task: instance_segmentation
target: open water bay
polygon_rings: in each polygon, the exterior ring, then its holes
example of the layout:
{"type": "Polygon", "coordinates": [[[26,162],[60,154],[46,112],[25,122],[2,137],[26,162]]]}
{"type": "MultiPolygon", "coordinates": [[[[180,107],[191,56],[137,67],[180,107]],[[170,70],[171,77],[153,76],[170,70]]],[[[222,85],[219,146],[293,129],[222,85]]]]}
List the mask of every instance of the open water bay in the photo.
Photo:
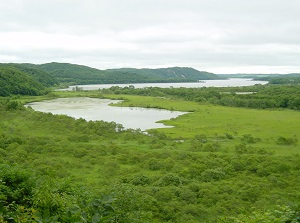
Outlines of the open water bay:
{"type": "Polygon", "coordinates": [[[70,91],[76,87],[77,86],[83,89],[84,90],[91,90],[106,89],[111,87],[114,86],[124,87],[133,86],[136,88],[156,87],[165,88],[169,88],[171,87],[178,88],[182,87],[189,88],[214,87],[229,87],[248,86],[252,86],[257,84],[261,84],[263,85],[269,83],[266,81],[255,81],[251,79],[239,78],[228,78],[230,79],[222,80],[205,80],[197,82],[179,83],[149,83],[127,84],[105,84],[83,85],[73,85],[68,87],[70,88],[62,89],[59,90],[66,90],[70,91]]]}

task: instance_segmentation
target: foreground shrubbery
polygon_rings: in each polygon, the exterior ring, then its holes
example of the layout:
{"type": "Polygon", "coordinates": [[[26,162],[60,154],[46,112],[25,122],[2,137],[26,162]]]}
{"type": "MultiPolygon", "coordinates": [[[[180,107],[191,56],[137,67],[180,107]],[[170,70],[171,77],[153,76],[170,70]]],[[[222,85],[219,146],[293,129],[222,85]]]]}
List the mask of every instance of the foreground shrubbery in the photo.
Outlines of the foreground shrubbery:
{"type": "MultiPolygon", "coordinates": [[[[276,138],[257,137],[251,134],[228,133],[223,136],[199,132],[195,133],[194,137],[175,140],[158,130],[151,131],[146,135],[137,130],[125,130],[115,123],[97,122],[88,122],[82,119],[77,120],[63,115],[56,115],[34,112],[30,108],[25,109],[13,100],[4,100],[0,105],[0,202],[1,207],[0,222],[152,222],[299,222],[298,208],[300,197],[299,187],[300,155],[294,152],[298,146],[296,131],[293,136],[280,135],[276,138]],[[278,149],[273,151],[272,146],[278,149]]],[[[287,127],[281,126],[283,131],[287,127]]]]}
{"type": "Polygon", "coordinates": [[[92,190],[87,190],[83,188],[76,187],[70,182],[65,181],[61,182],[52,182],[53,179],[38,177],[32,173],[23,169],[15,165],[0,165],[0,195],[0,222],[96,222],[142,222],[148,219],[151,213],[147,213],[147,205],[152,205],[151,201],[145,200],[145,195],[141,194],[133,188],[125,185],[120,185],[115,188],[110,190],[108,195],[104,195],[92,190]]]}

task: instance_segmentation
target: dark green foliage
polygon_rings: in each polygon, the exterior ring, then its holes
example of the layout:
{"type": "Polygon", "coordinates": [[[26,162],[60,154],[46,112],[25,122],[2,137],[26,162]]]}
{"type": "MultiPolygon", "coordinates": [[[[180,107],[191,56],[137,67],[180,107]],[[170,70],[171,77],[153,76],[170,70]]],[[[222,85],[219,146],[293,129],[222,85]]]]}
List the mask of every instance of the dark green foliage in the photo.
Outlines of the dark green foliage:
{"type": "MultiPolygon", "coordinates": [[[[213,87],[205,88],[161,88],[153,87],[141,89],[136,89],[127,87],[121,88],[119,87],[109,88],[110,93],[150,96],[174,98],[178,98],[190,101],[194,101],[202,103],[208,103],[226,106],[254,108],[262,109],[271,108],[287,108],[296,110],[300,110],[300,85],[294,85],[288,86],[282,85],[278,86],[266,85],[258,85],[254,86],[244,87],[217,88],[213,87]]],[[[106,93],[107,89],[103,89],[103,93],[106,93]]]]}
{"type": "Polygon", "coordinates": [[[269,210],[265,212],[261,211],[256,211],[251,213],[251,215],[240,215],[239,217],[233,218],[226,218],[221,220],[221,222],[228,223],[238,223],[242,222],[249,223],[260,223],[264,222],[269,223],[295,223],[300,222],[300,211],[299,207],[282,206],[278,206],[275,210],[269,210]]]}
{"type": "Polygon", "coordinates": [[[55,78],[61,83],[83,84],[87,84],[104,83],[100,81],[103,79],[104,72],[100,70],[92,68],[85,66],[73,64],[63,63],[58,63],[52,62],[54,63],[48,63],[40,65],[36,65],[37,68],[42,70],[48,73],[55,78]]]}
{"type": "Polygon", "coordinates": [[[0,96],[7,96],[19,94],[20,95],[39,95],[44,94],[48,92],[47,88],[58,84],[55,78],[54,78],[47,73],[41,70],[33,68],[35,66],[28,64],[0,64],[0,96]]]}
{"type": "Polygon", "coordinates": [[[5,104],[6,110],[13,110],[22,109],[24,108],[22,104],[21,104],[17,101],[7,101],[5,104]]]}
{"type": "Polygon", "coordinates": [[[261,141],[262,140],[256,137],[254,137],[250,134],[244,134],[241,139],[243,142],[252,144],[258,142],[259,142],[261,141]]]}
{"type": "Polygon", "coordinates": [[[33,199],[33,190],[34,182],[32,178],[30,173],[25,171],[21,168],[17,166],[3,165],[3,163],[0,167],[0,219],[7,220],[12,219],[17,217],[17,211],[21,205],[23,208],[27,208],[31,207],[33,199]]]}
{"type": "Polygon", "coordinates": [[[201,177],[204,182],[208,182],[214,180],[220,180],[224,178],[225,177],[225,173],[222,169],[218,168],[214,168],[216,169],[208,169],[203,172],[202,171],[201,177]]]}
{"type": "Polygon", "coordinates": [[[33,182],[30,178],[31,177],[29,173],[21,169],[22,168],[6,165],[1,165],[0,168],[0,178],[1,186],[0,184],[1,200],[1,205],[6,206],[10,204],[17,204],[25,206],[29,205],[31,201],[33,182]]]}
{"type": "Polygon", "coordinates": [[[114,215],[115,210],[112,205],[114,199],[113,199],[109,197],[102,197],[104,198],[96,199],[92,199],[92,200],[88,202],[84,200],[79,203],[78,205],[74,205],[70,207],[68,207],[66,211],[62,217],[63,222],[89,222],[93,223],[104,222],[113,222],[118,217],[114,215]]]}
{"type": "Polygon", "coordinates": [[[41,84],[45,87],[49,87],[53,86],[58,85],[58,81],[53,77],[46,72],[40,69],[38,69],[36,65],[30,64],[17,64],[13,63],[11,64],[6,64],[8,65],[16,68],[23,72],[32,77],[41,84]]]}
{"type": "Polygon", "coordinates": [[[180,82],[178,81],[188,82],[192,81],[196,82],[200,80],[204,80],[219,79],[217,75],[210,73],[196,70],[192,68],[186,67],[173,67],[169,68],[149,69],[136,69],[132,68],[112,69],[106,71],[111,72],[122,72],[132,74],[136,74],[141,75],[146,78],[152,82],[158,82],[159,79],[163,82],[180,82]]]}
{"type": "Polygon", "coordinates": [[[115,208],[115,214],[116,218],[114,218],[114,222],[126,223],[129,222],[135,223],[152,222],[153,218],[157,211],[157,202],[153,197],[143,193],[139,191],[139,189],[131,185],[125,184],[116,184],[114,188],[112,188],[111,193],[114,194],[115,200],[113,203],[115,208]]]}
{"type": "Polygon", "coordinates": [[[132,184],[137,186],[138,185],[149,185],[151,183],[151,179],[148,177],[144,175],[139,174],[139,175],[134,176],[134,177],[131,181],[132,184]]]}
{"type": "Polygon", "coordinates": [[[36,182],[33,178],[33,175],[29,173],[17,166],[1,165],[0,168],[0,222],[30,222],[34,220],[34,222],[78,222],[122,222],[127,217],[122,216],[120,211],[116,215],[114,206],[118,207],[115,203],[116,199],[111,196],[102,195],[97,198],[93,195],[87,193],[80,189],[77,189],[67,182],[63,184],[53,183],[49,180],[36,182]]]}
{"type": "Polygon", "coordinates": [[[29,95],[39,95],[43,93],[45,89],[43,85],[36,80],[31,76],[24,72],[14,67],[4,65],[0,65],[0,96],[8,96],[12,94],[29,95]]]}
{"type": "Polygon", "coordinates": [[[157,183],[161,186],[179,186],[181,185],[181,181],[180,176],[179,178],[176,174],[170,173],[167,174],[160,178],[159,182],[157,183]]]}
{"type": "Polygon", "coordinates": [[[47,72],[54,77],[61,83],[84,84],[100,84],[123,83],[138,83],[171,82],[195,82],[199,80],[208,79],[217,79],[220,78],[216,75],[211,73],[198,71],[192,68],[183,68],[179,67],[158,69],[136,69],[130,68],[118,69],[100,70],[92,68],[85,66],[72,64],[62,63],[46,63],[48,64],[36,65],[36,68],[40,69],[47,72]]]}
{"type": "Polygon", "coordinates": [[[271,75],[267,77],[257,77],[254,79],[259,80],[264,80],[269,81],[269,84],[283,84],[294,85],[298,85],[300,82],[300,74],[298,73],[293,73],[291,74],[279,75],[271,76],[271,75]]]}
{"type": "Polygon", "coordinates": [[[282,145],[297,145],[298,141],[298,139],[294,137],[295,138],[288,138],[280,136],[277,140],[277,144],[282,145]]]}

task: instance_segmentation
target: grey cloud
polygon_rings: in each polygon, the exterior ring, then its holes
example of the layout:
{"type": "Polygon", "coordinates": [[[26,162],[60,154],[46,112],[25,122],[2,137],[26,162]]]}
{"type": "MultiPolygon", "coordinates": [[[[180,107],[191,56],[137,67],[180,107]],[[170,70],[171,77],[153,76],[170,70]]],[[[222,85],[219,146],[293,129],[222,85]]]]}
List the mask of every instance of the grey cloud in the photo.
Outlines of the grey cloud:
{"type": "Polygon", "coordinates": [[[13,0],[9,1],[0,0],[0,59],[20,61],[33,62],[47,62],[51,61],[74,62],[87,65],[116,67],[120,65],[137,66],[189,65],[199,67],[203,66],[213,70],[218,67],[265,66],[290,66],[288,70],[299,69],[297,63],[300,57],[300,15],[297,11],[300,7],[300,0],[291,0],[284,2],[277,0],[254,0],[250,1],[230,0],[163,0],[159,1],[151,0],[84,0],[13,0]]]}

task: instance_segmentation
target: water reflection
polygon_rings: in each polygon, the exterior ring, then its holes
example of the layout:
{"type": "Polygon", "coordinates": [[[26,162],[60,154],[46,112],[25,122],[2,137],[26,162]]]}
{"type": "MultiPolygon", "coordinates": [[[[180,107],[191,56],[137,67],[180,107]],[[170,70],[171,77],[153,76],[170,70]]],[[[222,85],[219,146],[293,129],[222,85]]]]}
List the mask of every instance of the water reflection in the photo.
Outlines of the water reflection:
{"type": "Polygon", "coordinates": [[[92,98],[80,98],[62,98],[51,100],[30,103],[25,106],[31,106],[34,110],[44,112],[50,112],[53,114],[64,114],[76,118],[83,118],[88,121],[93,120],[101,120],[110,122],[113,121],[121,124],[126,128],[138,129],[139,128],[143,131],[148,129],[157,128],[166,128],[172,126],[166,126],[161,123],[155,123],[161,120],[166,120],[180,116],[186,112],[171,111],[160,109],[143,108],[131,107],[121,107],[109,106],[109,104],[114,103],[119,103],[119,100],[100,99],[92,98]]]}

